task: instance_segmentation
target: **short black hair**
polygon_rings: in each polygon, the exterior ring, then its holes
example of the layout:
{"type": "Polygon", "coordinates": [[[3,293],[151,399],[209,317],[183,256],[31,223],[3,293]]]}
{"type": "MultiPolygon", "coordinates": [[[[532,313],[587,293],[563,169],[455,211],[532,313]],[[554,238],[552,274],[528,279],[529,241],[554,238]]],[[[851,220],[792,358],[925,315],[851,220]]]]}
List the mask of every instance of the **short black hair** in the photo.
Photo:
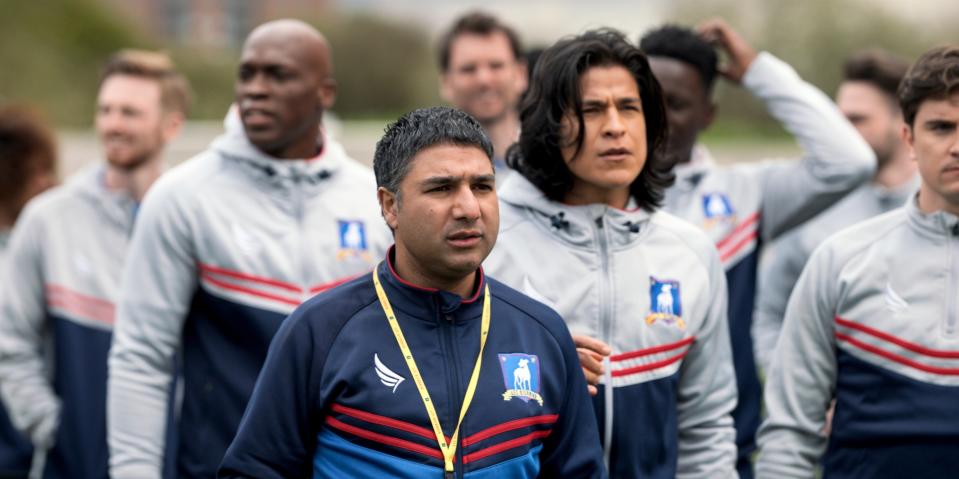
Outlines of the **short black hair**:
{"type": "Polygon", "coordinates": [[[562,133],[562,122],[571,112],[577,117],[579,126],[574,141],[578,153],[582,146],[585,133],[580,79],[587,70],[594,67],[621,66],[628,70],[637,83],[646,124],[647,159],[638,177],[630,186],[630,195],[648,212],[661,205],[665,189],[672,184],[674,177],[669,166],[659,157],[667,135],[667,122],[661,87],[651,71],[646,56],[621,33],[611,29],[599,29],[563,39],[544,51],[537,64],[528,94],[523,101],[520,109],[521,131],[518,142],[511,147],[507,155],[507,163],[522,174],[551,200],[560,202],[573,186],[574,176],[563,159],[561,148],[567,141],[562,133]]]}
{"type": "Polygon", "coordinates": [[[653,57],[665,57],[681,61],[690,65],[700,74],[706,93],[711,93],[715,82],[718,66],[718,56],[714,47],[694,31],[689,28],[673,24],[667,24],[649,31],[641,37],[639,44],[640,49],[647,55],[653,57]]]}
{"type": "Polygon", "coordinates": [[[452,145],[477,148],[484,152],[492,163],[493,146],[484,129],[472,116],[458,109],[447,107],[429,107],[411,111],[386,127],[383,137],[377,142],[373,161],[373,165],[377,186],[398,194],[400,183],[409,171],[413,158],[422,150],[438,145],[452,145]]]}
{"type": "Polygon", "coordinates": [[[909,67],[908,61],[887,51],[879,49],[870,49],[857,52],[847,58],[843,65],[843,81],[859,81],[871,84],[894,100],[896,99],[898,88],[909,67]]]}
{"type": "Polygon", "coordinates": [[[496,33],[502,33],[506,36],[515,59],[519,60],[523,59],[523,48],[516,31],[501,22],[493,15],[480,11],[473,11],[458,18],[449,30],[442,35],[439,44],[439,63],[441,71],[444,72],[448,71],[452,44],[460,35],[469,34],[487,36],[496,33]]]}
{"type": "Polygon", "coordinates": [[[925,53],[911,66],[900,84],[898,92],[899,102],[906,124],[912,126],[921,103],[929,99],[943,99],[959,91],[959,45],[949,45],[935,48],[925,53]]]}

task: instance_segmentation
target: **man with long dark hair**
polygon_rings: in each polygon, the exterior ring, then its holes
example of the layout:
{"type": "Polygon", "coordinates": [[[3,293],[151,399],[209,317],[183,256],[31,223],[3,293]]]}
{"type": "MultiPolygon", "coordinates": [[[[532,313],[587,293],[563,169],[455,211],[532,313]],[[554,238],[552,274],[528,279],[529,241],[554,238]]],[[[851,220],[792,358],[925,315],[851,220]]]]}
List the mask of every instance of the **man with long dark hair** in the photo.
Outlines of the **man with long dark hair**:
{"type": "Polygon", "coordinates": [[[726,288],[721,263],[713,245],[699,229],[658,210],[673,176],[659,155],[668,130],[661,90],[644,55],[618,32],[600,29],[562,40],[543,52],[520,112],[522,132],[508,159],[517,172],[502,185],[500,242],[485,264],[493,275],[559,311],[574,335],[584,370],[596,396],[594,402],[611,477],[733,477],[736,452],[731,412],[737,400],[726,320],[726,288]]]}

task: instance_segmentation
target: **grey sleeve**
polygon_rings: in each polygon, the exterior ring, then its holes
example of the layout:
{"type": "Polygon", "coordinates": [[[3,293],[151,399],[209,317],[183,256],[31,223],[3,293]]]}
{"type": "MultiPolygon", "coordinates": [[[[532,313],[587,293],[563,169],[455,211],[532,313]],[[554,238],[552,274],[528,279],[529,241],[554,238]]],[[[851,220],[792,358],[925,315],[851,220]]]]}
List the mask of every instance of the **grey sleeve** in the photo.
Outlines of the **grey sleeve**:
{"type": "Polygon", "coordinates": [[[49,335],[46,312],[42,253],[43,223],[29,206],[13,230],[9,247],[0,278],[2,289],[0,300],[0,394],[14,426],[26,434],[38,448],[48,448],[52,445],[59,420],[61,404],[52,387],[45,351],[49,335]]]}
{"type": "Polygon", "coordinates": [[[801,276],[789,301],[781,335],[767,377],[765,388],[765,405],[768,416],[760,428],[757,441],[760,449],[756,470],[758,478],[813,478],[817,464],[826,447],[827,439],[822,433],[829,404],[835,394],[836,366],[834,331],[835,299],[839,297],[837,272],[829,248],[820,248],[813,255],[801,276]]]}
{"type": "Polygon", "coordinates": [[[809,256],[806,246],[802,241],[800,233],[804,230],[804,226],[779,238],[771,247],[767,261],[760,270],[758,283],[759,289],[757,296],[752,328],[755,358],[762,370],[768,371],[777,340],[780,334],[789,298],[809,256]]]}
{"type": "Polygon", "coordinates": [[[814,216],[870,178],[876,167],[875,154],[851,124],[845,119],[832,100],[812,85],[802,80],[790,66],[763,51],[752,64],[743,79],[743,85],[765,103],[770,113],[796,138],[804,153],[801,161],[772,163],[764,168],[761,175],[763,198],[761,230],[762,239],[768,241],[814,216]]]}
{"type": "Polygon", "coordinates": [[[716,250],[709,250],[710,299],[707,315],[681,367],[678,396],[678,426],[679,432],[677,478],[725,478],[738,477],[735,469],[736,457],[735,432],[731,414],[737,402],[737,393],[727,318],[727,295],[725,275],[716,250]]]}
{"type": "Polygon", "coordinates": [[[162,470],[165,434],[170,387],[173,374],[173,358],[180,345],[182,329],[191,299],[197,286],[191,229],[178,200],[183,199],[157,184],[147,196],[140,210],[123,274],[122,288],[109,362],[107,410],[108,416],[107,436],[110,453],[110,476],[120,478],[159,478],[162,470]]]}

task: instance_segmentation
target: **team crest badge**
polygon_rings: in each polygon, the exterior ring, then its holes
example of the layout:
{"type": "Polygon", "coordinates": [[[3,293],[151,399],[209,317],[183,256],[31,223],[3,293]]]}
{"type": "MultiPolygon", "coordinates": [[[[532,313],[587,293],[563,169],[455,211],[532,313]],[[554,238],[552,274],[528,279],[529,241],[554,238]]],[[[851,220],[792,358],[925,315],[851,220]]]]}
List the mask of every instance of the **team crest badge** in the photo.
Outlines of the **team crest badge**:
{"type": "Polygon", "coordinates": [[[724,221],[730,221],[735,222],[736,215],[728,196],[722,193],[708,193],[703,196],[703,208],[705,220],[705,227],[708,229],[713,227],[716,223],[724,221]]]}
{"type": "Polygon", "coordinates": [[[339,250],[336,256],[338,260],[342,260],[352,257],[360,257],[368,261],[370,260],[367,239],[365,232],[365,225],[362,221],[354,220],[338,220],[339,250]]]}
{"type": "Polygon", "coordinates": [[[674,324],[681,330],[685,330],[685,323],[682,317],[682,308],[679,281],[671,280],[658,280],[654,277],[650,277],[650,300],[651,310],[644,321],[650,326],[658,320],[670,325],[674,324]]]}
{"type": "Polygon", "coordinates": [[[542,407],[544,398],[540,395],[541,387],[540,364],[538,356],[522,353],[498,354],[499,360],[503,374],[506,390],[503,394],[504,401],[509,401],[514,398],[527,402],[534,400],[542,407]]]}

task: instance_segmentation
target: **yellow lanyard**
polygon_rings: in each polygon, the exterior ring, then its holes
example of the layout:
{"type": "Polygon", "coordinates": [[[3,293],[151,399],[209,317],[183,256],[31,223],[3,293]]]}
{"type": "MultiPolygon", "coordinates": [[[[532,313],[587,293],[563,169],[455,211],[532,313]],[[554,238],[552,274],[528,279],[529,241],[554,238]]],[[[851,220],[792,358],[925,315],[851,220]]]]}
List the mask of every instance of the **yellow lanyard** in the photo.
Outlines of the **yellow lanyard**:
{"type": "Polygon", "coordinates": [[[440,449],[444,457],[444,468],[446,477],[453,477],[455,456],[458,440],[459,430],[463,420],[473,398],[480,373],[482,357],[489,330],[490,318],[490,295],[488,285],[484,285],[484,300],[481,324],[480,348],[461,408],[458,421],[450,442],[447,444],[442,428],[424,381],[420,373],[391,306],[378,277],[378,272],[374,268],[373,275],[374,284],[381,305],[385,313],[390,326],[410,371],[427,412],[440,449]]]}

